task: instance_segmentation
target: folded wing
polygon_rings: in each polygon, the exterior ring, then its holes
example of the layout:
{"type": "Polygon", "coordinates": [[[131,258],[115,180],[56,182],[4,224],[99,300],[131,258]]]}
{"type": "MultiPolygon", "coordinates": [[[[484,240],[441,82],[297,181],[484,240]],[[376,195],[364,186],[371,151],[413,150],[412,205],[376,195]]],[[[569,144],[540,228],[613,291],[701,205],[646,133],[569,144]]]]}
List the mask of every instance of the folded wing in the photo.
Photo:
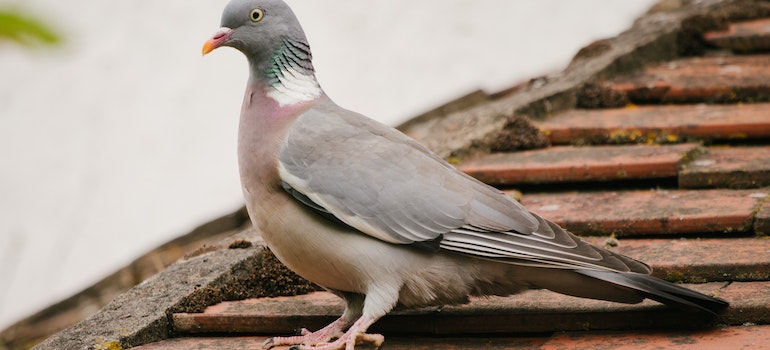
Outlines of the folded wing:
{"type": "Polygon", "coordinates": [[[317,211],[329,215],[367,235],[395,244],[413,244],[434,249],[440,249],[521,265],[574,269],[583,268],[649,273],[651,269],[642,263],[590,245],[551,222],[532,213],[500,191],[476,180],[459,171],[404,135],[386,126],[330,103],[315,107],[299,117],[288,133],[279,155],[279,172],[285,189],[300,201],[317,211]]]}

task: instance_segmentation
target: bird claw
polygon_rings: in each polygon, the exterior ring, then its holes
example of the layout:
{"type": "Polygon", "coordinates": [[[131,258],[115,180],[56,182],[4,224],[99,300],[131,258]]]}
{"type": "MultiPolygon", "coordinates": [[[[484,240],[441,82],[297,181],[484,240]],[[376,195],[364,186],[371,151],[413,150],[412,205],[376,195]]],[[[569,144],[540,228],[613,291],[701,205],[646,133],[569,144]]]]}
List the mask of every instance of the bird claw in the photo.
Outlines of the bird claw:
{"type": "Polygon", "coordinates": [[[273,337],[265,340],[262,345],[262,349],[269,349],[276,346],[283,345],[289,345],[291,350],[354,350],[356,342],[371,343],[378,349],[384,341],[384,336],[377,334],[369,334],[364,331],[374,322],[369,319],[362,317],[357,321],[345,332],[342,331],[347,323],[342,317],[336,321],[317,331],[313,332],[303,328],[299,331],[301,335],[297,336],[283,337],[273,337]]]}
{"type": "Polygon", "coordinates": [[[270,349],[276,346],[285,345],[293,345],[288,349],[298,350],[306,347],[310,347],[328,344],[331,339],[337,338],[343,334],[333,324],[331,326],[315,332],[313,332],[305,328],[300,329],[300,336],[280,337],[272,337],[265,340],[262,344],[262,349],[270,349]]]}
{"type": "Polygon", "coordinates": [[[276,345],[273,337],[266,339],[262,344],[262,349],[270,349],[276,345]]]}
{"type": "MultiPolygon", "coordinates": [[[[329,343],[307,344],[304,343],[292,345],[287,350],[311,350],[315,349],[322,350],[340,349],[353,350],[357,342],[366,343],[370,343],[378,350],[384,341],[384,336],[379,334],[360,333],[356,335],[346,334],[334,341],[329,343]]],[[[273,337],[265,340],[262,344],[262,349],[269,349],[279,345],[288,345],[285,341],[289,338],[273,337]]],[[[312,332],[304,333],[302,334],[305,335],[312,334],[312,332]]]]}

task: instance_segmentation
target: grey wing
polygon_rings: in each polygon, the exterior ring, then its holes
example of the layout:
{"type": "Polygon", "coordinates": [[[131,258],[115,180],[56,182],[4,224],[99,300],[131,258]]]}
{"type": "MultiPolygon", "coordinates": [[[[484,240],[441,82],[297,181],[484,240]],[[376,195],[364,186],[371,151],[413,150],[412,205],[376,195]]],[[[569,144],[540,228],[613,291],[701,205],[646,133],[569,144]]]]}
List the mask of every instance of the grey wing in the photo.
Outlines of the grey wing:
{"type": "Polygon", "coordinates": [[[398,131],[359,115],[332,105],[323,105],[310,110],[298,118],[287,134],[279,155],[279,174],[287,190],[305,204],[327,213],[362,232],[387,242],[399,244],[431,244],[440,248],[474,256],[520,264],[566,268],[601,268],[615,270],[650,270],[636,266],[629,269],[629,263],[615,258],[613,254],[589,245],[552,223],[530,212],[505,194],[462,173],[398,131]]]}

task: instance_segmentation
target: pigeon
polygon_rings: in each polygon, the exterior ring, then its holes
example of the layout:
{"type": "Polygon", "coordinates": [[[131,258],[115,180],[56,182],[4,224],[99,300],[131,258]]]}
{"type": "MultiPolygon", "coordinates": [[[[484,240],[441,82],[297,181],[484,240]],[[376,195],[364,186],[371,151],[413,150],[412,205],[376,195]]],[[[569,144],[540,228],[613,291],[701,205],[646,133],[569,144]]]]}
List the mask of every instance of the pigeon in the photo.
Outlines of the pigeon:
{"type": "Polygon", "coordinates": [[[371,343],[378,348],[384,341],[383,335],[366,333],[369,327],[396,306],[413,307],[467,303],[470,296],[507,296],[531,289],[546,289],[567,295],[625,303],[638,303],[647,298],[685,310],[715,315],[729,303],[650,276],[651,268],[645,263],[589,244],[554,223],[530,211],[504,193],[465,174],[411,138],[393,128],[336,105],[322,89],[315,76],[310,47],[300,23],[288,5],[280,0],[231,0],[224,9],[219,30],[202,46],[203,55],[223,46],[235,48],[246,56],[250,75],[243,100],[238,131],[238,161],[243,193],[250,218],[273,253],[291,270],[343,299],[347,306],[340,318],[318,331],[302,330],[300,335],[268,338],[262,348],[286,345],[308,350],[354,349],[357,343],[371,343]]]}

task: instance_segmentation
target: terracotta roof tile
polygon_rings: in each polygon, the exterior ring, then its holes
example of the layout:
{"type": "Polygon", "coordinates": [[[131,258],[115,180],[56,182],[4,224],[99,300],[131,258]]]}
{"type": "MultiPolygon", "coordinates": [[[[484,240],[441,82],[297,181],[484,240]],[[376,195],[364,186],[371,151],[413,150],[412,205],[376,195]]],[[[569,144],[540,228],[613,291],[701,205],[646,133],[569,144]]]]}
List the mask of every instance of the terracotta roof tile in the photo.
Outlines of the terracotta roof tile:
{"type": "Polygon", "coordinates": [[[752,55],[748,56],[722,56],[685,58],[646,67],[642,72],[619,78],[606,82],[605,86],[626,95],[631,102],[638,103],[691,103],[698,102],[721,103],[752,102],[764,102],[770,100],[770,55],[752,55]]]}
{"type": "MultiPolygon", "coordinates": [[[[560,332],[550,336],[526,336],[520,337],[512,336],[498,337],[494,336],[476,337],[440,337],[390,336],[381,349],[386,350],[480,349],[495,350],[509,349],[528,350],[593,349],[623,349],[646,350],[668,349],[677,350],[708,349],[760,349],[770,342],[770,326],[746,325],[748,326],[721,327],[707,330],[673,331],[613,331],[591,332],[560,332]]],[[[142,346],[135,349],[152,350],[197,349],[201,350],[226,349],[260,350],[262,342],[266,340],[266,336],[237,336],[235,337],[207,337],[177,338],[142,346]]],[[[361,345],[361,349],[373,349],[366,345],[361,345]]],[[[283,350],[287,347],[279,347],[275,350],[283,350]]]]}
{"type": "Polygon", "coordinates": [[[619,236],[642,235],[725,233],[733,234],[751,232],[755,213],[766,191],[743,190],[737,191],[720,189],[691,191],[687,190],[641,190],[585,192],[564,192],[529,194],[525,193],[521,201],[523,205],[532,211],[550,219],[571,231],[583,235],[607,235],[614,234],[619,236]]]}
{"type": "Polygon", "coordinates": [[[679,172],[678,180],[680,188],[754,188],[766,186],[770,186],[770,147],[766,146],[758,147],[714,147],[708,148],[707,152],[697,155],[691,161],[684,164],[679,172]]]}
{"type": "Polygon", "coordinates": [[[673,350],[716,349],[761,349],[770,343],[770,326],[745,326],[743,327],[724,327],[708,330],[671,332],[642,331],[630,332],[565,333],[555,335],[539,349],[544,350],[575,349],[623,349],[646,350],[669,349],[673,350]]]}
{"type": "MultiPolygon", "coordinates": [[[[387,341],[380,349],[387,350],[429,350],[442,349],[451,350],[470,349],[501,350],[506,349],[529,350],[536,350],[549,341],[549,337],[518,337],[514,336],[502,337],[463,337],[459,336],[447,338],[422,337],[410,336],[395,336],[388,336],[387,341]]],[[[204,350],[227,349],[262,350],[261,344],[269,337],[263,336],[239,336],[217,337],[211,336],[207,337],[176,338],[135,348],[142,350],[187,350],[191,349],[204,350]]],[[[375,348],[367,344],[360,344],[355,349],[368,350],[375,348]]],[[[272,349],[279,350],[285,350],[290,347],[280,346],[272,349]]]]}
{"type": "Polygon", "coordinates": [[[765,18],[755,20],[742,22],[731,23],[727,29],[722,31],[712,31],[704,34],[704,39],[709,43],[715,46],[729,49],[737,51],[758,51],[770,49],[770,19],[765,18]]]}
{"type": "MultiPolygon", "coordinates": [[[[534,290],[510,297],[475,298],[468,305],[423,308],[415,310],[396,311],[375,324],[374,331],[390,333],[433,334],[484,334],[520,332],[549,332],[569,330],[645,328],[652,327],[681,327],[683,322],[690,327],[704,321],[698,314],[691,317],[651,301],[636,305],[628,305],[571,297],[547,291],[534,290]]],[[[766,322],[770,311],[770,282],[766,281],[770,273],[770,240],[757,238],[737,239],[695,239],[687,240],[651,239],[621,240],[618,246],[612,249],[644,259],[654,265],[660,277],[675,280],[694,276],[702,281],[728,281],[738,280],[758,282],[716,282],[687,285],[687,287],[731,300],[732,305],[717,321],[723,324],[738,325],[748,322],[766,322]],[[764,263],[757,265],[757,257],[764,257],[764,263]]],[[[336,318],[343,309],[342,301],[331,293],[318,292],[300,296],[252,299],[224,302],[207,308],[203,314],[174,314],[172,318],[176,331],[188,334],[215,333],[255,333],[285,334],[301,327],[318,328],[336,318]]],[[[592,238],[593,243],[600,243],[598,238],[592,238]]]]}
{"type": "Polygon", "coordinates": [[[698,144],[680,144],[682,145],[648,146],[642,145],[585,147],[561,146],[544,149],[510,153],[497,153],[484,156],[474,161],[464,163],[459,169],[482,181],[495,185],[510,185],[617,180],[676,177],[681,161],[698,150],[698,144]]]}
{"type": "Polygon", "coordinates": [[[731,301],[730,311],[725,313],[721,319],[725,324],[770,324],[770,300],[767,299],[770,294],[770,282],[766,281],[764,282],[732,282],[720,292],[719,296],[727,300],[731,301]]]}
{"type": "MultiPolygon", "coordinates": [[[[631,327],[649,327],[656,322],[666,323],[665,319],[676,313],[682,314],[652,301],[629,305],[567,296],[544,290],[530,290],[515,296],[507,297],[474,298],[471,303],[464,305],[426,308],[392,312],[373,326],[374,332],[422,334],[484,334],[522,332],[550,332],[559,330],[620,329],[631,327]]],[[[220,303],[216,309],[208,309],[202,314],[173,314],[174,326],[177,331],[188,334],[195,334],[227,332],[285,334],[302,327],[317,329],[337,318],[344,307],[341,299],[327,292],[318,292],[307,295],[288,297],[252,299],[220,303]],[[288,307],[292,304],[306,305],[309,310],[288,307]]],[[[716,294],[727,284],[716,282],[687,286],[705,293],[716,294]]],[[[689,318],[688,322],[697,322],[697,319],[689,318]]],[[[701,319],[701,324],[711,321],[701,319]]]]}
{"type": "MultiPolygon", "coordinates": [[[[690,328],[717,322],[728,325],[738,325],[754,321],[765,322],[770,321],[769,282],[713,282],[684,285],[689,288],[731,300],[731,307],[713,321],[698,314],[683,313],[648,300],[639,304],[629,305],[573,297],[542,290],[531,290],[511,297],[473,298],[469,304],[456,306],[435,307],[393,312],[374,325],[372,331],[400,334],[462,334],[466,335],[479,334],[543,333],[561,331],[602,330],[660,327],[679,327],[690,328]]],[[[199,314],[174,314],[174,329],[185,334],[227,333],[254,333],[289,334],[302,327],[318,328],[337,317],[343,305],[340,299],[327,292],[316,292],[311,294],[291,297],[249,299],[240,301],[224,302],[199,314]],[[291,304],[308,307],[296,309],[291,304]]]]}
{"type": "MultiPolygon", "coordinates": [[[[607,249],[650,263],[654,270],[653,274],[660,278],[674,282],[701,283],[707,281],[765,281],[770,280],[770,240],[763,238],[742,237],[740,238],[687,238],[621,239],[616,246],[612,246],[607,249]]],[[[588,241],[598,245],[604,245],[607,239],[603,237],[587,238],[588,241]]]]}
{"type": "Polygon", "coordinates": [[[699,104],[694,105],[636,106],[615,109],[595,110],[571,109],[535,124],[545,133],[553,144],[584,143],[639,143],[660,142],[665,143],[680,142],[692,139],[708,140],[712,139],[725,140],[770,138],[770,117],[768,113],[770,104],[711,105],[699,104]]]}

